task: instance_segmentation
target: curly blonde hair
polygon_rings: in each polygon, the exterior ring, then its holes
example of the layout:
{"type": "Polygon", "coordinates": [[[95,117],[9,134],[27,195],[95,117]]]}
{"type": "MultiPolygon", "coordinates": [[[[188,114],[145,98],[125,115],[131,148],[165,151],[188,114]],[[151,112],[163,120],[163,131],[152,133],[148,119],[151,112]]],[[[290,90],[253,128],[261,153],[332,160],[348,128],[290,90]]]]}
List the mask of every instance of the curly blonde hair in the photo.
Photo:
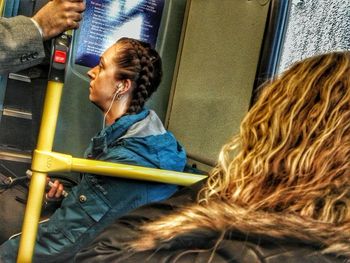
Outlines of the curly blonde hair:
{"type": "Polygon", "coordinates": [[[212,171],[211,176],[206,187],[202,192],[202,201],[206,202],[213,198],[235,203],[253,210],[262,209],[269,211],[280,211],[291,212],[326,222],[340,222],[350,218],[350,186],[350,52],[332,53],[309,58],[292,66],[288,71],[265,87],[259,99],[242,121],[239,135],[224,146],[220,154],[218,166],[212,171]],[[232,152],[237,151],[236,157],[232,159],[232,152]]]}
{"type": "Polygon", "coordinates": [[[201,227],[223,231],[231,227],[258,232],[267,232],[273,236],[278,236],[275,224],[282,224],[280,236],[292,236],[307,239],[312,237],[323,243],[330,252],[337,252],[347,245],[346,255],[350,255],[350,82],[350,52],[334,52],[309,58],[295,64],[283,74],[265,85],[257,101],[242,121],[239,134],[230,141],[222,148],[217,165],[212,171],[206,185],[201,191],[197,203],[143,227],[143,236],[132,244],[138,250],[154,247],[159,240],[168,240],[201,227]]]}

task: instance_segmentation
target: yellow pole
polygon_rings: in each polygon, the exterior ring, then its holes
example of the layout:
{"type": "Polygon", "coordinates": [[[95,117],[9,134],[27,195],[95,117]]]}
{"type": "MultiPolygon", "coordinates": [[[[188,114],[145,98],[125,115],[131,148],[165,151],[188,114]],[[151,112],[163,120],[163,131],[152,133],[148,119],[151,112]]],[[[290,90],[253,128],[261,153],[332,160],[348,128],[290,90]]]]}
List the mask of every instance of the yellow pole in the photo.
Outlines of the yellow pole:
{"type": "Polygon", "coordinates": [[[5,0],[0,0],[0,16],[4,15],[3,14],[4,6],[5,3],[5,0]]]}
{"type": "MultiPolygon", "coordinates": [[[[40,217],[43,198],[45,190],[46,180],[47,173],[34,172],[31,180],[28,199],[23,223],[17,262],[20,263],[24,263],[31,262],[34,249],[36,236],[40,217]]],[[[50,81],[48,83],[45,99],[43,113],[37,145],[37,150],[51,151],[52,149],[57,120],[62,92],[63,87],[63,83],[50,81]]],[[[36,155],[34,151],[33,158],[33,164],[35,161],[36,155]]],[[[48,162],[46,166],[50,166],[48,162]]]]}
{"type": "Polygon", "coordinates": [[[50,152],[38,150],[35,150],[34,154],[35,158],[32,163],[32,170],[43,173],[58,172],[69,172],[73,171],[104,175],[115,177],[120,177],[128,179],[144,180],[149,181],[187,186],[191,185],[202,179],[206,178],[206,176],[202,175],[180,172],[169,170],[132,165],[123,164],[96,160],[78,158],[74,158],[70,155],[54,152],[50,152]]]}
{"type": "Polygon", "coordinates": [[[71,167],[71,171],[87,172],[88,173],[105,175],[109,176],[120,177],[129,179],[144,180],[149,181],[158,182],[188,186],[193,184],[207,177],[205,176],[195,174],[178,172],[174,171],[157,169],[138,166],[128,165],[109,162],[98,161],[87,159],[76,158],[72,158],[71,167]]]}

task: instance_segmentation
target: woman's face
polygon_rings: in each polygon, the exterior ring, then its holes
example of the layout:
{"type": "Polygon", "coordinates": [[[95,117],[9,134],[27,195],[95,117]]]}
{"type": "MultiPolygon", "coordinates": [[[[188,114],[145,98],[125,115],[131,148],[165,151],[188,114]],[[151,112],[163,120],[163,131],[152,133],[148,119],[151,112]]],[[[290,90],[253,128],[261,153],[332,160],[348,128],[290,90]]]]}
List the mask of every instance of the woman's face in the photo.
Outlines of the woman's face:
{"type": "Polygon", "coordinates": [[[117,66],[113,60],[118,52],[118,46],[113,45],[105,51],[102,55],[100,59],[100,63],[89,71],[87,73],[90,78],[90,85],[89,90],[90,92],[89,97],[90,101],[99,107],[104,113],[108,109],[117,90],[117,86],[120,81],[116,80],[116,76],[117,66]]]}

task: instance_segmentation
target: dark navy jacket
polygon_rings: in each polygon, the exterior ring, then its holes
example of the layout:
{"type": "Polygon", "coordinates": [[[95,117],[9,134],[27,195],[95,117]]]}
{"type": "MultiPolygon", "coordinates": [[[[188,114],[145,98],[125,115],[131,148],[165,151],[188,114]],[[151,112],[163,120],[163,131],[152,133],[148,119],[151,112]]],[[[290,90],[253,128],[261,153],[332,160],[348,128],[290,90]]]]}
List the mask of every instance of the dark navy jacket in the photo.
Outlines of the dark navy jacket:
{"type": "Polygon", "coordinates": [[[200,228],[179,237],[174,240],[159,245],[154,249],[141,252],[136,252],[129,249],[124,245],[138,238],[140,226],[170,214],[187,205],[196,202],[199,190],[203,187],[206,181],[200,181],[190,187],[186,187],[176,193],[169,199],[143,206],[123,216],[107,227],[87,246],[78,253],[75,259],[77,263],[98,263],[102,262],[125,263],[143,262],[148,263],[187,263],[191,262],[202,263],[206,262],[219,263],[350,263],[349,258],[332,255],[326,255],[322,253],[322,247],[315,239],[315,243],[287,237],[278,238],[261,235],[257,235],[252,232],[240,232],[233,230],[225,229],[226,235],[221,231],[215,232],[208,229],[200,228]]]}
{"type": "MultiPolygon", "coordinates": [[[[61,206],[53,215],[49,221],[40,225],[34,254],[33,262],[71,262],[76,253],[85,245],[91,241],[98,233],[117,218],[144,204],[165,199],[169,197],[177,190],[177,186],[173,185],[125,179],[114,177],[100,176],[92,174],[84,174],[81,181],[69,194],[63,201],[61,206]]],[[[170,170],[183,171],[186,161],[186,153],[171,133],[166,131],[156,114],[152,111],[144,109],[140,114],[123,116],[110,126],[104,129],[92,139],[86,153],[87,158],[170,170]]],[[[15,238],[4,243],[0,248],[0,261],[9,262],[15,262],[19,238],[15,238]]]]}

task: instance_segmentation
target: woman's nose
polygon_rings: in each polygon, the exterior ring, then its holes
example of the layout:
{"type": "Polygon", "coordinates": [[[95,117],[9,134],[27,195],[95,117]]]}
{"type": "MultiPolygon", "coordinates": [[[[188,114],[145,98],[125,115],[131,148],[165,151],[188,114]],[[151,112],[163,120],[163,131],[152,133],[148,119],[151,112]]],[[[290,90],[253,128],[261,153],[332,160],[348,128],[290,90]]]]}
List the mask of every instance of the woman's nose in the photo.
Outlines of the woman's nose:
{"type": "Polygon", "coordinates": [[[94,79],[96,75],[96,72],[95,74],[97,66],[93,67],[95,68],[90,69],[87,73],[87,75],[88,75],[90,79],[94,79]]]}

